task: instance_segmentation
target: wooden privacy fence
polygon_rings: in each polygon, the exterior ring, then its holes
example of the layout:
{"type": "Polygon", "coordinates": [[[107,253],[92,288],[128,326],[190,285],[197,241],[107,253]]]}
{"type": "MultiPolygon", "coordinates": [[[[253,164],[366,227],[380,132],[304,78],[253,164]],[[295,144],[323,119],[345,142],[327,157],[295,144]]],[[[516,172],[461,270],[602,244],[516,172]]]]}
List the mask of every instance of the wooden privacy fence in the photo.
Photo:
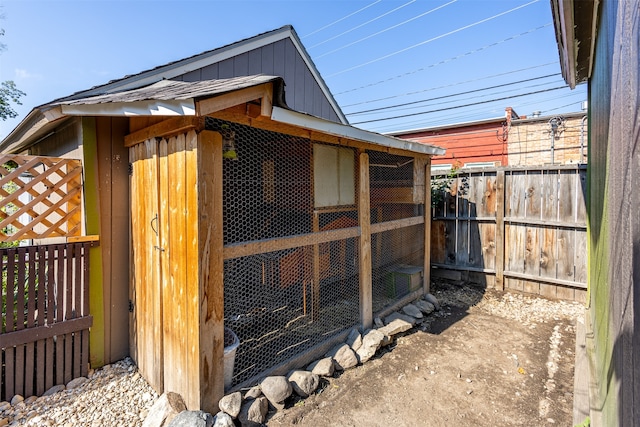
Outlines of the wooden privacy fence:
{"type": "Polygon", "coordinates": [[[454,178],[433,174],[434,181],[450,179],[451,187],[433,209],[431,259],[434,276],[457,277],[483,282],[491,287],[512,289],[560,299],[584,301],[586,297],[586,165],[553,165],[522,168],[491,168],[462,170],[454,178]]]}
{"type": "Polygon", "coordinates": [[[73,377],[86,376],[88,367],[89,328],[92,324],[92,318],[89,314],[88,280],[89,276],[89,249],[93,243],[83,242],[0,249],[2,265],[2,327],[0,335],[0,347],[3,362],[0,380],[0,400],[10,400],[16,393],[24,396],[41,395],[53,385],[68,383],[73,377]]]}

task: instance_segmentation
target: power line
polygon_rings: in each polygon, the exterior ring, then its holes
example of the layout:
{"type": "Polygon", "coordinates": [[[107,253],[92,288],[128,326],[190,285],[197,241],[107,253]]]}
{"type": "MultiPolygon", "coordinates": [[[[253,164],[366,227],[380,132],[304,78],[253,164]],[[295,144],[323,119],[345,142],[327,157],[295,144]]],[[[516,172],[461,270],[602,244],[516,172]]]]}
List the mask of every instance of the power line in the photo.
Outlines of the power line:
{"type": "Polygon", "coordinates": [[[352,123],[353,124],[359,124],[368,123],[391,120],[394,119],[414,116],[443,111],[477,105],[509,99],[541,93],[567,88],[567,85],[536,91],[534,91],[522,94],[498,98],[455,106],[451,107],[447,107],[439,109],[426,111],[407,114],[402,115],[370,120],[352,123]]]}
{"type": "MultiPolygon", "coordinates": [[[[430,68],[447,63],[452,61],[487,49],[503,43],[520,37],[531,33],[552,25],[551,23],[547,23],[547,24],[537,27],[516,35],[504,39],[471,51],[452,57],[443,60],[419,69],[401,74],[390,78],[366,85],[340,92],[334,95],[337,96],[363,89],[365,89],[377,85],[388,82],[395,79],[400,78],[423,71],[425,71],[430,68]]],[[[544,64],[540,66],[545,66],[551,64],[556,64],[554,63],[544,64]]]]}
{"type": "Polygon", "coordinates": [[[544,64],[520,69],[492,75],[478,78],[449,84],[417,91],[409,92],[402,94],[396,95],[350,104],[345,105],[341,108],[345,108],[371,103],[417,94],[450,87],[479,81],[502,76],[514,74],[518,72],[531,70],[537,68],[550,65],[555,65],[555,62],[552,62],[544,64]]]}
{"type": "Polygon", "coordinates": [[[526,79],[508,83],[477,89],[436,97],[415,101],[376,108],[349,113],[345,113],[347,116],[356,115],[367,113],[412,105],[443,99],[480,92],[487,90],[504,87],[527,82],[537,80],[543,79],[560,75],[560,73],[555,73],[542,76],[526,79]]]}
{"type": "Polygon", "coordinates": [[[452,0],[444,5],[439,6],[421,14],[411,18],[398,24],[392,26],[360,39],[348,44],[347,44],[318,56],[317,59],[319,59],[323,57],[334,53],[349,47],[366,40],[408,23],[432,13],[436,11],[452,4],[458,0],[452,0]]]}
{"type": "Polygon", "coordinates": [[[348,15],[341,18],[322,27],[302,37],[303,38],[305,38],[317,33],[336,24],[369,8],[382,1],[383,0],[377,0],[372,3],[348,15]]]}
{"type": "MultiPolygon", "coordinates": [[[[445,126],[471,120],[477,120],[479,116],[483,115],[487,110],[483,107],[468,110],[462,113],[443,115],[432,121],[432,127],[439,126],[445,126]]],[[[375,126],[367,129],[382,133],[387,133],[400,131],[407,132],[418,131],[424,127],[424,119],[406,121],[385,126],[375,126]],[[416,129],[406,129],[410,126],[416,126],[421,125],[423,127],[416,129]]],[[[519,104],[515,108],[519,111],[522,107],[536,104],[538,105],[545,102],[554,101],[563,98],[570,98],[576,96],[583,96],[583,94],[577,93],[568,93],[563,95],[557,95],[552,98],[537,99],[531,102],[519,104]]],[[[576,101],[570,105],[581,101],[576,101]]]]}
{"type": "Polygon", "coordinates": [[[539,0],[533,0],[528,3],[498,14],[459,28],[424,41],[391,53],[367,62],[354,66],[332,74],[328,76],[329,78],[338,75],[378,62],[396,55],[426,44],[467,29],[513,12],[538,2],[539,0]]]}
{"type": "Polygon", "coordinates": [[[309,49],[312,49],[342,36],[362,27],[367,25],[377,20],[409,5],[417,1],[418,0],[410,0],[410,1],[400,6],[374,18],[366,22],[351,28],[350,29],[330,38],[309,47],[309,49]]]}

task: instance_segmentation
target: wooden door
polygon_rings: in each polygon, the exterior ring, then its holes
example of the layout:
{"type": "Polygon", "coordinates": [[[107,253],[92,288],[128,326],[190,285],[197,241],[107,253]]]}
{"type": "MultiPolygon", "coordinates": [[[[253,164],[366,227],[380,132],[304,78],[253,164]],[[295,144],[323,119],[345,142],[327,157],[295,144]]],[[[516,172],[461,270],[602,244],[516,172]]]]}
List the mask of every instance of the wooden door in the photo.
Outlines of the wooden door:
{"type": "Polygon", "coordinates": [[[130,327],[130,334],[132,338],[131,353],[142,375],[159,394],[164,390],[163,368],[162,305],[162,285],[161,256],[163,249],[161,243],[161,225],[166,219],[162,217],[159,206],[159,194],[158,173],[159,167],[158,142],[153,138],[130,148],[130,159],[132,166],[130,182],[131,206],[131,236],[132,257],[130,289],[132,305],[130,327]]]}

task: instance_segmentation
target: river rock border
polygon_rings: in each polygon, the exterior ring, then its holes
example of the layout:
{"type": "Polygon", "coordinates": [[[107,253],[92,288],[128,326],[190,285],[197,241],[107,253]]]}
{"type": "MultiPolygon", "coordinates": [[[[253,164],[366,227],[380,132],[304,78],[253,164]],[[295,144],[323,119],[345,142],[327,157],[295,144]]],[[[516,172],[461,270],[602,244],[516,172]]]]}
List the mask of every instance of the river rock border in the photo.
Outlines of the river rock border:
{"type": "Polygon", "coordinates": [[[175,395],[170,398],[161,397],[150,411],[142,427],[178,427],[182,426],[223,427],[234,427],[238,421],[243,426],[263,425],[270,410],[283,410],[286,402],[294,393],[300,399],[306,398],[316,392],[321,383],[321,378],[331,378],[336,371],[342,371],[365,363],[372,359],[378,351],[392,344],[396,335],[407,331],[424,321],[425,317],[440,309],[438,301],[432,294],[425,294],[422,298],[404,306],[401,310],[394,312],[383,319],[378,318],[374,321],[376,328],[361,332],[354,328],[348,336],[345,342],[335,346],[322,357],[302,369],[294,370],[285,376],[270,376],[265,378],[257,385],[245,392],[244,396],[238,391],[224,396],[219,403],[220,411],[215,416],[199,411],[178,411],[183,406],[178,402],[173,405],[166,404],[170,400],[176,401],[175,395]]]}

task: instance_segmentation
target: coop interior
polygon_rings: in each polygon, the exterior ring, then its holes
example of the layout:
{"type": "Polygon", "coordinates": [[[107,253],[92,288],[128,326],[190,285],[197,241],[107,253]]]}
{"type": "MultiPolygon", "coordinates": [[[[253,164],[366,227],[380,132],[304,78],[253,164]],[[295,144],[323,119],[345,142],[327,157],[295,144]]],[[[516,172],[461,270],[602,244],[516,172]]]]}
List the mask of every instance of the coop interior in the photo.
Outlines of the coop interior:
{"type": "MultiPolygon", "coordinates": [[[[349,147],[328,145],[306,139],[209,118],[205,127],[227,135],[223,166],[223,208],[225,249],[259,242],[259,249],[248,255],[226,258],[224,262],[224,325],[235,332],[241,342],[236,351],[232,385],[239,385],[360,323],[358,195],[358,150],[349,147]],[[278,250],[269,249],[271,241],[325,231],[334,232],[330,241],[278,250]]],[[[416,198],[416,177],[424,183],[424,162],[417,166],[415,158],[368,150],[369,162],[373,314],[377,313],[422,286],[424,251],[424,227],[422,223],[393,229],[373,228],[375,224],[424,215],[424,199],[416,198]]]]}

